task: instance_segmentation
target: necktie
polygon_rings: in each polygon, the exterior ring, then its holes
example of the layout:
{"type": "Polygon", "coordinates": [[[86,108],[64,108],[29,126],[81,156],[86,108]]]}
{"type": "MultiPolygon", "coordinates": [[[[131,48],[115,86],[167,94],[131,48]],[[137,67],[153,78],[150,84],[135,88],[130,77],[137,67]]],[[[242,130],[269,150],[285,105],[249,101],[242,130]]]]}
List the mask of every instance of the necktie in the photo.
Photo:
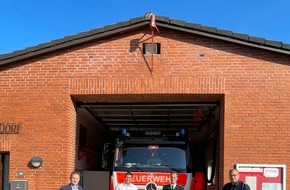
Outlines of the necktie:
{"type": "Polygon", "coordinates": [[[173,184],[171,187],[172,190],[174,189],[174,188],[173,184]]]}

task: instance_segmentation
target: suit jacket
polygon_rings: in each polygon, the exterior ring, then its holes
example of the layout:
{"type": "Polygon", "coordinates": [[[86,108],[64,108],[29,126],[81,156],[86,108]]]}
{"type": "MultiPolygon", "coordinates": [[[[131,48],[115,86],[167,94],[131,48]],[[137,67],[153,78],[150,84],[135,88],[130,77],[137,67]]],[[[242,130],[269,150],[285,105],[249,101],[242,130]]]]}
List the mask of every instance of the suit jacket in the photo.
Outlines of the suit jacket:
{"type": "MultiPolygon", "coordinates": [[[[174,189],[175,190],[184,190],[184,187],[180,185],[177,184],[174,189]]],[[[171,185],[169,184],[162,187],[164,188],[161,190],[171,190],[171,186],[170,188],[171,185]]]]}
{"type": "Polygon", "coordinates": [[[233,184],[229,182],[230,183],[225,184],[222,190],[229,190],[233,189],[240,190],[250,190],[250,189],[249,185],[244,182],[240,181],[237,181],[235,185],[231,185],[233,184]],[[236,188],[233,188],[234,187],[236,188]]]}
{"type": "MultiPolygon", "coordinates": [[[[69,185],[66,185],[60,188],[60,190],[72,190],[71,184],[67,184],[69,185]]],[[[78,186],[78,190],[82,190],[84,189],[80,186],[78,186]]]]}

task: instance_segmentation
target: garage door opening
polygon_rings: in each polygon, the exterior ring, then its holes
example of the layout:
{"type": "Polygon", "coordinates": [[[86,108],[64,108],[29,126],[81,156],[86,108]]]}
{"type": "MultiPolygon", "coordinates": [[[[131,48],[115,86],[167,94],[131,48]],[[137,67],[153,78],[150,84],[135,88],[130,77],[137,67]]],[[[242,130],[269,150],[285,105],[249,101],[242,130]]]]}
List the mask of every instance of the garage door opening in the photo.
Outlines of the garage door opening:
{"type": "MultiPolygon", "coordinates": [[[[163,137],[167,134],[176,135],[180,130],[185,130],[190,140],[189,146],[191,156],[185,159],[190,162],[187,166],[189,169],[185,172],[190,172],[192,176],[202,173],[202,183],[206,183],[210,184],[215,183],[218,158],[216,154],[218,147],[220,116],[220,108],[219,101],[204,102],[184,101],[160,101],[156,102],[120,101],[105,101],[107,102],[99,101],[77,101],[77,120],[78,124],[77,145],[77,149],[78,155],[76,161],[76,168],[85,171],[108,171],[112,174],[114,169],[119,170],[116,166],[119,161],[116,156],[107,154],[108,158],[105,164],[108,167],[104,167],[104,144],[109,143],[114,146],[116,139],[120,139],[121,131],[125,129],[131,134],[142,136],[146,139],[150,139],[152,137],[146,137],[145,132],[151,132],[164,131],[158,134],[163,137]]],[[[159,144],[158,149],[165,155],[167,150],[162,148],[159,144]]],[[[126,168],[134,171],[134,167],[131,166],[137,163],[129,162],[131,168],[126,168]]],[[[130,144],[126,148],[135,151],[130,144]]],[[[147,166],[140,170],[145,171],[147,166]]],[[[185,182],[183,186],[189,186],[185,182]]],[[[180,146],[174,145],[175,149],[180,146]]],[[[141,145],[146,148],[150,146],[141,145]]],[[[142,166],[138,165],[139,170],[142,166]]],[[[150,168],[151,172],[155,169],[150,168]]],[[[146,186],[140,184],[140,187],[146,186]]]]}

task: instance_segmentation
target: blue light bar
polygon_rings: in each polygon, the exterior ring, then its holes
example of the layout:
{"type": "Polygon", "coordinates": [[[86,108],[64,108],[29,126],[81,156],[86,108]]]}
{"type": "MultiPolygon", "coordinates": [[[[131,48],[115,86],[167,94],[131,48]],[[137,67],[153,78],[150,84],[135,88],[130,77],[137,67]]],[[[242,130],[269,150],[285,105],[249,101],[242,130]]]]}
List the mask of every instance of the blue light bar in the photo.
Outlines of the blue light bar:
{"type": "Polygon", "coordinates": [[[121,131],[121,136],[126,137],[130,135],[128,132],[128,129],[124,128],[122,128],[121,131]]]}
{"type": "Polygon", "coordinates": [[[184,129],[180,129],[179,132],[179,136],[180,136],[184,137],[186,133],[186,130],[184,129]]]}

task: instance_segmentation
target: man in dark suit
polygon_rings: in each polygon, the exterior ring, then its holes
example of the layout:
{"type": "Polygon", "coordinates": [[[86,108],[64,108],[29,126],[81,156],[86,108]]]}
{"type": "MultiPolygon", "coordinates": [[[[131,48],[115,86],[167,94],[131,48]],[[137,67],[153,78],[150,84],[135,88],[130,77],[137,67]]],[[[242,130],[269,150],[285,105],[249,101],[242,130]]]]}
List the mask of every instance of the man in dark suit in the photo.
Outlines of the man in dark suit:
{"type": "Polygon", "coordinates": [[[171,172],[170,177],[170,184],[163,186],[163,189],[161,190],[184,190],[184,187],[180,185],[177,184],[178,177],[178,173],[176,172],[171,172]]]}
{"type": "Polygon", "coordinates": [[[80,180],[80,174],[77,172],[72,172],[70,175],[70,182],[69,184],[64,186],[59,189],[62,190],[82,190],[84,189],[80,186],[78,184],[80,180]]]}
{"type": "Polygon", "coordinates": [[[239,180],[240,174],[239,176],[239,171],[235,169],[231,169],[229,172],[229,176],[230,182],[225,184],[222,190],[251,190],[249,186],[249,185],[244,182],[239,180]]]}

